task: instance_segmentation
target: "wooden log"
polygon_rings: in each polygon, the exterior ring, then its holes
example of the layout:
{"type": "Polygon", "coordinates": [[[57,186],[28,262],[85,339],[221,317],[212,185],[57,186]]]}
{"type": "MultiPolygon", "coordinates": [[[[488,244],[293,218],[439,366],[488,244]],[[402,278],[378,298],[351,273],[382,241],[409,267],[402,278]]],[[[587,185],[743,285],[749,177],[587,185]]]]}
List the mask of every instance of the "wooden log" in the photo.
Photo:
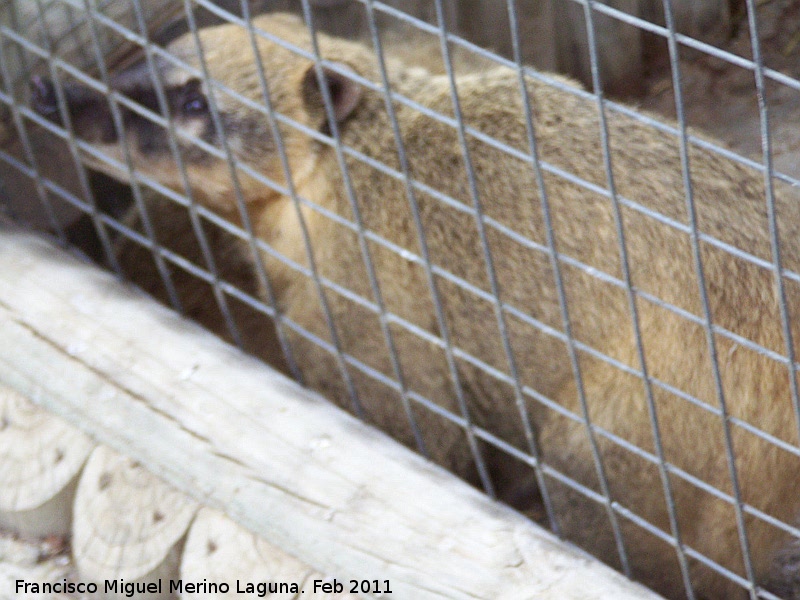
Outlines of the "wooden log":
{"type": "Polygon", "coordinates": [[[545,531],[282,376],[116,281],[113,277],[67,256],[42,240],[8,229],[0,233],[0,380],[83,429],[93,437],[135,459],[176,488],[228,514],[235,521],[319,570],[344,580],[389,580],[394,598],[429,599],[613,598],[617,600],[652,598],[656,596],[558,540],[545,531]]]}
{"type": "MultiPolygon", "coordinates": [[[[181,554],[181,543],[198,507],[193,501],[156,478],[138,463],[103,446],[99,446],[93,452],[80,479],[74,505],[74,520],[72,534],[72,550],[74,561],[83,581],[96,581],[102,598],[125,598],[127,593],[123,588],[106,591],[104,581],[121,581],[144,584],[177,578],[181,554]]],[[[146,600],[161,600],[171,598],[168,586],[161,584],[161,592],[137,593],[137,597],[146,600]]]]}
{"type": "Polygon", "coordinates": [[[0,480],[0,526],[25,536],[69,535],[71,523],[71,508],[78,476],[94,445],[88,437],[77,429],[32,403],[10,388],[0,385],[0,480]]]}

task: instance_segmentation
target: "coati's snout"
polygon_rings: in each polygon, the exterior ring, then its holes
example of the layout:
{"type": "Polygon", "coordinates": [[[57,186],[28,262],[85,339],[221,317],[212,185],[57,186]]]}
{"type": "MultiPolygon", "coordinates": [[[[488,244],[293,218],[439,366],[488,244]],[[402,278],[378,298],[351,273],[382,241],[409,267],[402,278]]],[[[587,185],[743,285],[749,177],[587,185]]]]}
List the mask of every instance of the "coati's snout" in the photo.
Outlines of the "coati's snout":
{"type": "MultiPolygon", "coordinates": [[[[196,77],[178,77],[172,72],[151,72],[146,62],[121,72],[110,79],[108,92],[81,83],[67,82],[55,83],[43,77],[34,77],[30,84],[30,104],[34,110],[51,121],[70,130],[78,139],[91,145],[98,153],[82,149],[82,160],[88,165],[122,181],[130,180],[129,164],[134,169],[157,179],[162,184],[184,191],[185,183],[177,156],[189,175],[189,182],[193,187],[204,178],[197,170],[212,174],[214,164],[222,161],[215,159],[207,148],[220,146],[221,136],[217,133],[202,80],[196,77]]],[[[221,112],[223,128],[228,131],[231,120],[226,112],[221,112]]]]}
{"type": "MultiPolygon", "coordinates": [[[[64,83],[62,87],[66,113],[77,136],[88,141],[109,144],[116,143],[117,138],[106,99],[103,95],[87,87],[72,83],[64,83]]],[[[56,88],[52,81],[36,75],[31,81],[31,106],[38,113],[58,125],[65,126],[64,120],[56,88]]]]}

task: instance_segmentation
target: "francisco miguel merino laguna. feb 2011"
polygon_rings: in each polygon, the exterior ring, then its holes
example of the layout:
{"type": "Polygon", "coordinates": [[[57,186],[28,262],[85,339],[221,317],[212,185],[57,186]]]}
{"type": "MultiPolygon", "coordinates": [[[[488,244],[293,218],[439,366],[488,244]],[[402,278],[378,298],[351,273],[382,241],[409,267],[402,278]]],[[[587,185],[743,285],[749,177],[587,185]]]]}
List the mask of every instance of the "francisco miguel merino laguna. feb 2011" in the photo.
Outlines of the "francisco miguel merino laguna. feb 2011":
{"type": "MultiPolygon", "coordinates": [[[[202,581],[166,580],[159,579],[151,582],[132,582],[121,579],[106,580],[101,583],[63,580],[55,582],[31,582],[18,578],[15,582],[15,594],[97,594],[102,587],[102,594],[120,594],[130,597],[140,594],[160,594],[166,592],[172,594],[194,593],[201,594],[251,594],[257,597],[265,597],[272,594],[301,594],[301,587],[297,582],[249,581],[236,580],[235,583],[202,581]]],[[[333,578],[311,580],[311,591],[315,593],[343,593],[348,586],[350,593],[374,593],[391,594],[390,580],[349,580],[346,584],[333,578]]]]}

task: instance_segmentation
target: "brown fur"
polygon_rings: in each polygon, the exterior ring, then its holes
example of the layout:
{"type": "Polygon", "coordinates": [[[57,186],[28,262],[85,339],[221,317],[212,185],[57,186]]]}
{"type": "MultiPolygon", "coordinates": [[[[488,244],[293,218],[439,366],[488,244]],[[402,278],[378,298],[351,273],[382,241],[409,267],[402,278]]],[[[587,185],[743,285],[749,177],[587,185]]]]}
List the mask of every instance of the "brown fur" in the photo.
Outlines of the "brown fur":
{"type": "MultiPolygon", "coordinates": [[[[209,266],[194,232],[187,208],[159,195],[143,190],[143,196],[155,239],[161,247],[210,272],[209,266]]],[[[164,263],[177,294],[183,314],[231,342],[235,341],[220,307],[215,298],[212,283],[166,259],[164,263]]],[[[252,296],[257,296],[259,292],[248,247],[246,243],[207,220],[201,219],[201,225],[221,281],[225,282],[252,296]]],[[[261,358],[280,370],[287,371],[273,323],[261,312],[230,295],[226,295],[226,302],[244,350],[261,358]]],[[[116,257],[125,277],[165,304],[171,304],[169,293],[150,249],[127,237],[120,236],[115,245],[116,257]]],[[[145,230],[139,210],[133,205],[123,220],[127,226],[143,234],[145,230]]]]}
{"type": "MultiPolygon", "coordinates": [[[[786,366],[717,334],[717,358],[728,412],[738,421],[730,426],[743,501],[781,521],[793,522],[800,496],[800,458],[751,434],[737,422],[749,424],[796,447],[798,434],[791,404],[786,366]]],[[[699,231],[770,262],[771,258],[763,175],[712,153],[693,147],[689,155],[699,231]]],[[[686,226],[688,222],[678,140],[634,119],[608,112],[611,154],[618,194],[686,226]]],[[[705,241],[699,242],[713,323],[779,354],[786,354],[773,273],[705,241]]],[[[702,318],[703,312],[689,234],[624,205],[621,209],[634,288],[702,318]]],[[[638,295],[636,303],[649,375],[718,409],[719,403],[705,328],[638,295]]],[[[603,188],[606,184],[596,102],[541,84],[529,85],[540,159],[603,188]]],[[[623,276],[611,200],[556,175],[544,173],[558,253],[621,280],[623,276]]],[[[626,292],[622,287],[560,261],[573,335],[577,341],[634,369],[640,369],[626,292]]],[[[729,495],[733,493],[720,417],[655,385],[653,395],[667,462],[729,495]]],[[[467,136],[479,195],[486,216],[543,247],[547,242],[536,180],[530,164],[467,136]]],[[[650,453],[656,452],[642,380],[579,349],[577,355],[590,416],[594,425],[650,453]]],[[[486,228],[502,301],[559,333],[563,328],[555,279],[547,253],[486,228]]],[[[414,179],[472,207],[465,163],[456,130],[398,102],[394,104],[414,179]]],[[[514,72],[499,68],[458,78],[458,91],[466,124],[525,153],[529,151],[518,79],[514,72]]],[[[671,480],[683,543],[744,576],[735,514],[730,504],[672,474],[671,480]]],[[[417,197],[432,262],[484,291],[491,290],[475,218],[418,190],[417,197]]],[[[506,323],[522,383],[580,416],[579,393],[565,342],[506,313],[506,323]]],[[[349,156],[346,161],[365,227],[415,255],[420,247],[404,182],[349,156]]],[[[496,369],[509,371],[492,303],[439,276],[435,277],[453,346],[496,369]]],[[[280,126],[297,194],[349,220],[354,219],[334,149],[284,124],[280,126]]],[[[661,478],[655,464],[599,435],[598,444],[614,501],[670,534],[661,478]]],[[[265,40],[258,42],[275,109],[318,132],[327,123],[309,61],[265,40]]],[[[386,310],[437,336],[439,329],[424,268],[372,241],[368,243],[386,310]]],[[[302,209],[320,275],[374,302],[356,233],[306,205],[302,209]]],[[[546,464],[600,492],[585,426],[531,400],[528,404],[546,464]]],[[[459,357],[456,364],[473,423],[523,450],[527,449],[512,388],[459,357]]],[[[308,264],[294,202],[239,170],[242,191],[257,233],[277,251],[304,266],[308,264]]],[[[451,411],[459,411],[444,350],[392,322],[391,328],[407,387],[451,411]]],[[[211,77],[257,102],[263,102],[257,71],[245,30],[231,24],[200,33],[211,77]]],[[[283,185],[285,177],[266,117],[216,90],[216,101],[228,120],[231,147],[239,159],[283,185]]],[[[604,508],[550,477],[546,480],[564,535],[613,564],[617,554],[604,508]]],[[[326,293],[342,347],[354,358],[393,378],[394,372],[376,314],[329,289],[326,293]]],[[[360,102],[338,124],[344,144],[392,168],[401,168],[383,94],[362,88],[360,102]]],[[[634,575],[670,598],[684,597],[673,547],[620,517],[634,575]]],[[[264,254],[285,315],[323,339],[331,339],[314,281],[264,254]]],[[[474,480],[473,463],[462,427],[414,404],[411,409],[433,459],[474,480]]],[[[398,392],[350,367],[367,418],[407,444],[414,443],[398,392]]],[[[187,161],[195,197],[233,221],[240,219],[227,162],[206,156],[187,161]]],[[[293,346],[306,383],[346,406],[351,406],[333,357],[298,336],[293,346]]],[[[453,116],[448,79],[393,67],[393,89],[438,112],[453,116]]],[[[784,268],[800,271],[800,205],[782,189],[777,190],[784,268]]],[[[322,55],[375,82],[380,82],[373,54],[357,44],[320,36],[322,55]]],[[[747,513],[744,517],[756,573],[765,580],[782,533],[747,513]]],[[[144,152],[140,129],[128,131],[137,167],[182,192],[182,181],[169,155],[144,152]]],[[[736,598],[744,591],[699,562],[689,560],[693,582],[701,598],[736,598]]],[[[296,18],[274,14],[256,21],[259,27],[308,50],[309,34],[296,18]]],[[[502,496],[531,474],[489,450],[490,465],[502,496]]],[[[794,339],[800,339],[798,283],[784,280],[794,339]]],[[[191,34],[170,46],[182,59],[199,66],[191,34]]],[[[202,121],[175,114],[176,126],[202,132],[202,121]]],[[[171,67],[162,74],[170,85],[180,86],[189,76],[171,67]]],[[[121,155],[117,146],[98,143],[98,148],[121,155]]],[[[355,82],[339,82],[351,91],[360,88],[355,82]]]]}

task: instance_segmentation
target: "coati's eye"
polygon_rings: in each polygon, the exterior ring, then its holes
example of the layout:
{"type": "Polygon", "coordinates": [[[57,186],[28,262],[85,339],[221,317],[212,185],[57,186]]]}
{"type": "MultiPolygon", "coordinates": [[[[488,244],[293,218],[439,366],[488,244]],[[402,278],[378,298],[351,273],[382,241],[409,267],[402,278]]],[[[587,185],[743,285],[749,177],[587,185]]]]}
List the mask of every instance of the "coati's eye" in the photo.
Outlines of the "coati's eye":
{"type": "Polygon", "coordinates": [[[206,98],[201,89],[201,83],[199,79],[192,79],[184,85],[183,94],[181,100],[181,111],[184,116],[198,116],[207,113],[208,109],[208,103],[206,98]]]}
{"type": "Polygon", "coordinates": [[[194,116],[207,113],[208,107],[207,101],[204,95],[199,91],[197,91],[186,96],[183,101],[182,108],[183,115],[194,116]]]}

